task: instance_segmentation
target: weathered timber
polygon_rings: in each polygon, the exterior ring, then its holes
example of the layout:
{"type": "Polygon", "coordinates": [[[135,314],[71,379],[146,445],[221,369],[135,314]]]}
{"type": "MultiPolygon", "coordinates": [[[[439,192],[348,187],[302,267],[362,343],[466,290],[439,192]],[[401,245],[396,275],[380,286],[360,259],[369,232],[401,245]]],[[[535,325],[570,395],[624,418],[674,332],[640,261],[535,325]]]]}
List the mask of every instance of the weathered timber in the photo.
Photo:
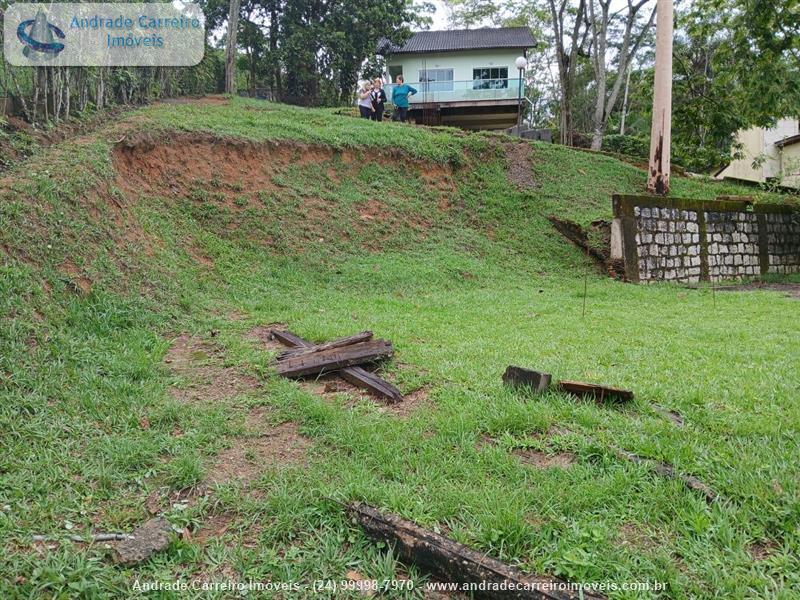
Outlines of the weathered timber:
{"type": "Polygon", "coordinates": [[[672,466],[662,462],[641,457],[633,453],[617,448],[617,455],[633,463],[647,466],[660,476],[671,479],[675,479],[683,482],[686,487],[691,490],[699,493],[703,496],[707,503],[713,503],[719,496],[707,485],[694,476],[680,473],[672,466]]]}
{"type": "Polygon", "coordinates": [[[367,390],[386,399],[391,403],[399,402],[403,400],[403,396],[399,389],[377,375],[366,370],[361,367],[356,366],[344,369],[338,373],[342,378],[353,385],[367,390]]]}
{"type": "Polygon", "coordinates": [[[583,396],[590,397],[597,401],[626,402],[633,400],[634,396],[633,391],[583,382],[560,380],[558,386],[560,390],[566,392],[579,396],[583,396]]]}
{"type": "Polygon", "coordinates": [[[282,352],[277,355],[277,360],[284,360],[290,357],[311,354],[333,348],[338,348],[343,347],[372,339],[373,335],[372,331],[364,331],[354,335],[341,338],[320,344],[308,346],[298,346],[282,352]]]}
{"type": "Polygon", "coordinates": [[[369,538],[385,543],[393,547],[395,554],[401,561],[415,565],[442,582],[465,584],[474,584],[475,590],[470,590],[474,598],[491,599],[576,600],[580,598],[596,600],[603,597],[584,591],[582,595],[578,587],[554,578],[527,574],[498,560],[421,527],[394,514],[382,513],[375,508],[365,504],[349,504],[348,513],[361,527],[369,538]]]}
{"type": "Polygon", "coordinates": [[[272,336],[285,345],[292,347],[311,347],[313,344],[288,331],[282,330],[272,330],[272,336]]]}
{"type": "Polygon", "coordinates": [[[391,357],[393,353],[393,348],[390,342],[383,340],[372,340],[339,348],[333,348],[310,354],[293,357],[277,362],[276,367],[277,373],[282,376],[292,378],[315,374],[322,374],[338,370],[347,367],[377,361],[391,357]]]}
{"type": "MultiPolygon", "coordinates": [[[[342,369],[339,374],[343,379],[356,386],[369,391],[388,400],[390,403],[400,402],[403,398],[402,394],[395,386],[361,367],[355,366],[342,369]]],[[[295,347],[309,347],[314,345],[302,338],[288,331],[282,330],[273,330],[272,335],[282,343],[288,346],[295,347]]]]}
{"type": "Polygon", "coordinates": [[[516,387],[525,387],[530,389],[537,394],[544,391],[549,387],[551,380],[551,375],[547,373],[541,372],[511,365],[509,365],[502,377],[504,384],[516,387]]]}

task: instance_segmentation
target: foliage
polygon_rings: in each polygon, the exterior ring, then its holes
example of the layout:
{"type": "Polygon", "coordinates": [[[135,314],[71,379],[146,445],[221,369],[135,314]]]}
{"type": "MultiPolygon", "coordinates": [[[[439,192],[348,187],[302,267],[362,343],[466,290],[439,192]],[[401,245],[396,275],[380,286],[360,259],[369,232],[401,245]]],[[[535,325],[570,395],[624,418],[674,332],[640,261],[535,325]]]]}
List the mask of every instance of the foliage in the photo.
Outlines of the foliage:
{"type": "Polygon", "coordinates": [[[603,139],[603,144],[602,149],[608,151],[640,158],[648,158],[649,152],[649,139],[642,136],[611,134],[606,134],[603,139]]]}

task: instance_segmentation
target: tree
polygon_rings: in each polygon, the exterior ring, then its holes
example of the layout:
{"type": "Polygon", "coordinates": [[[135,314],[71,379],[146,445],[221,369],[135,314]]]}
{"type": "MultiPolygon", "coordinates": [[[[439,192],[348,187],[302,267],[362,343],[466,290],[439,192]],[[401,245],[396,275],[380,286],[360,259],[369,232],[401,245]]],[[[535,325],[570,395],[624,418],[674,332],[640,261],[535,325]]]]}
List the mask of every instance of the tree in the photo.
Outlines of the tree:
{"type": "Polygon", "coordinates": [[[588,15],[591,33],[590,44],[592,63],[595,75],[595,84],[596,94],[591,149],[600,150],[611,112],[615,108],[631,60],[635,55],[652,25],[655,14],[655,5],[650,13],[649,19],[636,30],[641,10],[649,0],[627,1],[622,33],[617,52],[617,75],[609,95],[607,92],[609,32],[616,19],[622,15],[622,10],[611,13],[612,0],[588,0],[588,15]]]}
{"type": "Polygon", "coordinates": [[[236,82],[237,36],[239,20],[240,0],[230,0],[228,20],[225,66],[225,94],[236,94],[236,82]]]}

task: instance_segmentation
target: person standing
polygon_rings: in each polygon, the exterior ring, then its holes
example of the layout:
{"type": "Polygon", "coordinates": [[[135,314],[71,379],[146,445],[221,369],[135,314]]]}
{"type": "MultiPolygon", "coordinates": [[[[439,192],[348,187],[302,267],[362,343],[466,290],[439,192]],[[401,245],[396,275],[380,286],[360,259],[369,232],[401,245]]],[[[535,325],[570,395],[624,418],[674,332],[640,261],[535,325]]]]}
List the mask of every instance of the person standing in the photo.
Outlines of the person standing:
{"type": "Polygon", "coordinates": [[[369,82],[364,81],[358,93],[358,104],[361,118],[367,119],[371,119],[374,111],[372,100],[372,91],[369,82]]]}
{"type": "Polygon", "coordinates": [[[382,80],[379,78],[375,78],[373,84],[372,96],[371,94],[373,110],[372,119],[379,122],[383,121],[383,114],[387,97],[385,92],[382,87],[382,80]]]}
{"type": "Polygon", "coordinates": [[[396,84],[392,91],[392,99],[395,109],[395,114],[392,119],[397,121],[406,122],[409,105],[409,96],[417,93],[416,89],[404,83],[404,79],[402,75],[396,76],[396,84]]]}

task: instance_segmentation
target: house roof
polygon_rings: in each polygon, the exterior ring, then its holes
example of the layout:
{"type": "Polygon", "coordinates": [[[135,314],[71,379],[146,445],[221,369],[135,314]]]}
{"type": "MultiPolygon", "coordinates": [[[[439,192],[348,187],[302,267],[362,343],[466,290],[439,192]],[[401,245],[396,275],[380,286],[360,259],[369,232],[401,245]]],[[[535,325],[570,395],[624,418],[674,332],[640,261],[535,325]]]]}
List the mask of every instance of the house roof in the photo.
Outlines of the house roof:
{"type": "Polygon", "coordinates": [[[487,28],[416,32],[404,46],[387,45],[388,40],[382,40],[378,48],[379,54],[382,50],[394,54],[425,53],[483,49],[512,48],[524,49],[536,46],[536,42],[529,27],[506,27],[502,28],[487,28]]]}
{"type": "Polygon", "coordinates": [[[800,134],[796,134],[798,135],[791,136],[783,139],[774,143],[780,148],[798,143],[800,143],[800,134]]]}

